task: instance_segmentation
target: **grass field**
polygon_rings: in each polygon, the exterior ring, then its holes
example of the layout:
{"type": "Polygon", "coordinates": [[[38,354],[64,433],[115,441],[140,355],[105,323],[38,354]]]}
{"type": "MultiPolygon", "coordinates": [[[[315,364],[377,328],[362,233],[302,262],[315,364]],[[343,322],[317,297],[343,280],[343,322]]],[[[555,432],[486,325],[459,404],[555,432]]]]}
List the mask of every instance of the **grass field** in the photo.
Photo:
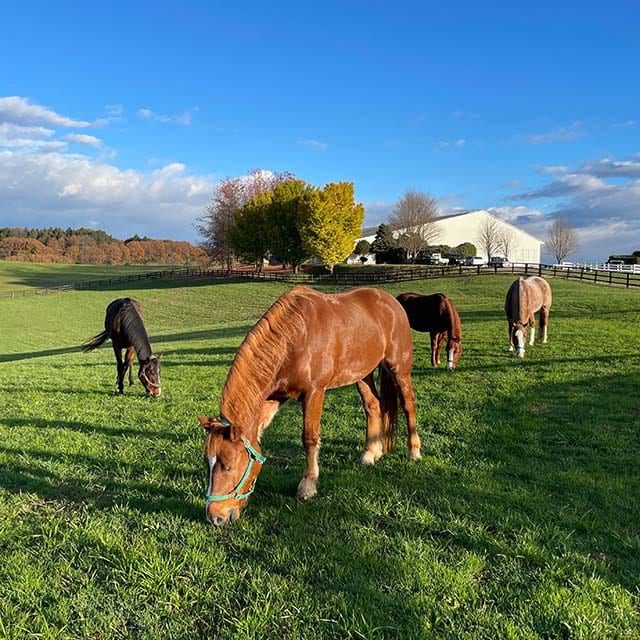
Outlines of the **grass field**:
{"type": "Polygon", "coordinates": [[[0,292],[11,291],[22,291],[37,288],[53,287],[100,279],[167,269],[165,266],[138,265],[74,265],[51,263],[52,264],[4,261],[0,261],[0,292]]]}
{"type": "Polygon", "coordinates": [[[453,298],[462,317],[464,354],[455,373],[430,368],[428,335],[414,333],[414,375],[423,460],[407,463],[402,429],[397,450],[369,469],[356,464],[364,441],[364,414],[353,386],[326,394],[318,498],[301,505],[293,498],[303,469],[300,408],[295,402],[284,406],[262,439],[267,459],[249,506],[237,522],[218,531],[204,524],[205,467],[202,458],[203,433],[195,416],[217,414],[220,390],[238,344],[257,319],[286,286],[273,283],[204,284],[175,287],[157,282],[134,288],[68,293],[0,302],[0,638],[92,639],[139,638],[306,639],[324,638],[640,638],[640,434],[640,293],[565,281],[551,281],[554,293],[548,344],[530,347],[523,362],[506,352],[507,334],[502,305],[511,276],[433,280],[388,287],[389,291],[445,292],[453,298]],[[110,346],[86,355],[78,351],[79,342],[101,330],[106,303],[127,294],[141,300],[154,352],[163,352],[163,396],[157,401],[146,399],[139,383],[114,397],[115,367],[110,346]]]}

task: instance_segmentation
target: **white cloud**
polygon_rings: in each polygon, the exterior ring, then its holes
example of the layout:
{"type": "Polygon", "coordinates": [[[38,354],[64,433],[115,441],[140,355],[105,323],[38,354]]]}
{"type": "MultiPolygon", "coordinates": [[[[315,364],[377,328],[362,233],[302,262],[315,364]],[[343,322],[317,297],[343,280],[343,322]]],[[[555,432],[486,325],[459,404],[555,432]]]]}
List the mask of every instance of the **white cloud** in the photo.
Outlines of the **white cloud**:
{"type": "MultiPolygon", "coordinates": [[[[54,130],[39,126],[26,126],[3,122],[0,125],[0,147],[19,148],[32,148],[41,147],[51,144],[49,138],[54,134],[54,130]]],[[[65,146],[63,142],[61,146],[65,146]]]]}
{"type": "Polygon", "coordinates": [[[569,168],[565,166],[557,165],[550,165],[548,166],[541,166],[537,168],[537,172],[541,174],[554,174],[565,173],[569,172],[569,168]]]}
{"type": "Polygon", "coordinates": [[[421,123],[428,119],[429,115],[428,111],[423,113],[419,114],[410,120],[410,124],[412,125],[416,125],[421,123]]]}
{"type": "Polygon", "coordinates": [[[530,134],[522,136],[518,136],[517,139],[523,142],[534,145],[555,143],[558,142],[569,142],[587,135],[587,132],[583,129],[581,121],[575,121],[568,127],[562,127],[550,132],[530,134]]]}
{"type": "Polygon", "coordinates": [[[516,179],[503,183],[502,188],[511,189],[521,188],[522,184],[521,180],[516,179]]]}
{"type": "Polygon", "coordinates": [[[328,148],[328,144],[312,139],[306,140],[298,140],[297,144],[311,147],[320,150],[324,150],[328,148]]]}
{"type": "Polygon", "coordinates": [[[459,148],[464,146],[466,142],[465,139],[459,139],[452,141],[441,141],[436,144],[436,151],[440,151],[447,148],[455,148],[455,147],[459,148]]]}
{"type": "Polygon", "coordinates": [[[618,161],[610,158],[604,158],[594,162],[587,162],[582,164],[578,172],[582,174],[591,175],[603,178],[609,177],[640,178],[640,156],[638,159],[618,161]]]}
{"type": "Polygon", "coordinates": [[[575,173],[568,174],[556,177],[554,181],[537,189],[509,196],[509,200],[529,200],[541,198],[552,198],[582,194],[589,192],[597,192],[604,191],[613,187],[597,177],[575,173]]]}
{"type": "Polygon", "coordinates": [[[190,126],[192,123],[192,113],[199,111],[199,107],[196,106],[176,116],[170,116],[159,114],[147,108],[142,108],[138,110],[138,115],[141,119],[165,123],[173,123],[180,124],[184,126],[190,126]]]}
{"type": "Polygon", "coordinates": [[[48,108],[37,105],[31,104],[28,98],[14,96],[8,97],[0,98],[0,122],[19,125],[27,127],[32,126],[36,126],[44,124],[68,128],[84,128],[90,126],[90,122],[75,120],[61,115],[48,108]]]}
{"type": "Polygon", "coordinates": [[[633,155],[627,160],[620,161],[610,158],[604,158],[594,162],[583,162],[579,169],[554,177],[552,181],[535,189],[511,196],[509,200],[534,200],[540,198],[552,199],[553,206],[545,218],[547,225],[557,214],[563,214],[574,226],[580,237],[582,254],[588,259],[605,260],[610,254],[640,250],[640,161],[640,156],[633,155]],[[616,178],[608,183],[605,178],[616,178]]]}
{"type": "Polygon", "coordinates": [[[19,152],[9,151],[0,152],[0,208],[3,212],[3,224],[10,226],[98,226],[118,237],[126,237],[135,233],[164,238],[195,240],[196,235],[192,225],[196,217],[202,214],[213,193],[215,182],[213,176],[196,176],[188,174],[184,164],[170,163],[148,174],[132,170],[122,170],[105,162],[99,162],[86,156],[61,153],[19,152]]]}
{"type": "Polygon", "coordinates": [[[64,136],[64,139],[72,143],[90,146],[96,147],[100,147],[102,144],[102,140],[94,136],[83,134],[68,134],[64,136]]]}
{"type": "Polygon", "coordinates": [[[630,120],[625,121],[611,124],[610,126],[613,128],[628,128],[633,127],[637,124],[635,120],[630,119],[630,120]]]}

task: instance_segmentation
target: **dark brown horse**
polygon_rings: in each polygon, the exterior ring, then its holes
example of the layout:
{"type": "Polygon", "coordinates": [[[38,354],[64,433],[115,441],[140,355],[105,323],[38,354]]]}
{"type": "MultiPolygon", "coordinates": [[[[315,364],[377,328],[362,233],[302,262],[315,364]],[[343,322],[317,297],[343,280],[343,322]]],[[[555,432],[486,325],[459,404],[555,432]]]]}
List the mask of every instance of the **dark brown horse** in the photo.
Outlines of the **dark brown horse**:
{"type": "Polygon", "coordinates": [[[411,328],[417,331],[429,332],[431,337],[431,362],[433,367],[439,365],[442,345],[446,339],[447,345],[447,370],[454,370],[462,353],[461,338],[461,325],[459,316],[450,298],[441,293],[429,295],[424,295],[413,293],[402,293],[396,297],[407,313],[411,328]]]}
{"type": "Polygon", "coordinates": [[[282,404],[290,398],[300,401],[303,413],[303,442],[307,464],[296,494],[302,500],[316,495],[319,472],[320,420],[326,390],[356,383],[367,417],[366,444],[359,462],[373,465],[394,444],[399,398],[406,417],[408,432],[408,458],[420,458],[420,442],[416,428],[415,401],[411,382],[412,354],[411,331],[404,310],[390,294],[376,289],[355,289],[327,296],[306,287],[299,286],[281,296],[250,331],[236,354],[222,392],[220,418],[198,418],[208,433],[203,447],[208,469],[206,516],[208,522],[219,526],[239,516],[265,460],[259,450],[261,436],[282,404]],[[379,368],[379,394],[374,383],[374,371],[379,368]]]}
{"type": "Polygon", "coordinates": [[[83,352],[92,351],[109,339],[111,340],[117,363],[117,393],[124,394],[124,377],[129,371],[129,383],[133,386],[132,364],[136,353],[139,361],[138,377],[149,396],[159,396],[161,392],[160,369],[161,353],[157,357],[152,354],[147,333],[142,320],[141,307],[139,302],[130,298],[121,298],[113,301],[107,306],[104,325],[105,330],[84,343],[82,347],[83,352]],[[122,350],[126,350],[124,362],[122,355],[122,350]]]}
{"type": "Polygon", "coordinates": [[[509,330],[509,351],[514,351],[514,338],[517,344],[517,353],[518,357],[524,357],[527,326],[531,327],[529,346],[533,345],[535,336],[535,313],[540,310],[539,337],[543,343],[547,343],[547,330],[550,307],[552,302],[552,295],[550,286],[546,280],[537,276],[533,276],[526,279],[520,277],[512,283],[508,290],[505,301],[505,309],[509,330]]]}

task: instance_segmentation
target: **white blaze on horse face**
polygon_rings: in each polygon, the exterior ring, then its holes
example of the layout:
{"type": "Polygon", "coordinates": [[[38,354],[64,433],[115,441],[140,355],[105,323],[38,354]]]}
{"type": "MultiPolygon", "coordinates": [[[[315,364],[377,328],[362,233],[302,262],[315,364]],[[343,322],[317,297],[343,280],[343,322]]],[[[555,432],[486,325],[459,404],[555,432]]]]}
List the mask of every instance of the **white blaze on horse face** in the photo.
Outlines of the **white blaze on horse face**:
{"type": "Polygon", "coordinates": [[[454,351],[456,351],[452,348],[453,349],[449,349],[448,354],[447,369],[449,370],[453,370],[454,366],[454,351]]]}
{"type": "Polygon", "coordinates": [[[207,495],[211,495],[212,490],[213,486],[213,471],[217,460],[217,456],[207,455],[207,458],[209,466],[209,483],[207,491],[207,495]]]}

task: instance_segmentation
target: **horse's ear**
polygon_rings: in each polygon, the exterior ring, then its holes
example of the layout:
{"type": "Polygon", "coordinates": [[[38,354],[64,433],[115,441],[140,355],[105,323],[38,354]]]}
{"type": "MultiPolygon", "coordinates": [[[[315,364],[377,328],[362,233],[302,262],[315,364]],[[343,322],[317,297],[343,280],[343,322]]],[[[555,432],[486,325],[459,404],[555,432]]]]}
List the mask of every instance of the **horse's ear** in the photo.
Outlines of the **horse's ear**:
{"type": "Polygon", "coordinates": [[[158,360],[162,360],[163,358],[163,353],[159,353],[157,357],[158,360]]]}
{"type": "Polygon", "coordinates": [[[198,416],[198,419],[202,426],[208,431],[212,429],[215,426],[212,419],[202,416],[198,416]]]}

